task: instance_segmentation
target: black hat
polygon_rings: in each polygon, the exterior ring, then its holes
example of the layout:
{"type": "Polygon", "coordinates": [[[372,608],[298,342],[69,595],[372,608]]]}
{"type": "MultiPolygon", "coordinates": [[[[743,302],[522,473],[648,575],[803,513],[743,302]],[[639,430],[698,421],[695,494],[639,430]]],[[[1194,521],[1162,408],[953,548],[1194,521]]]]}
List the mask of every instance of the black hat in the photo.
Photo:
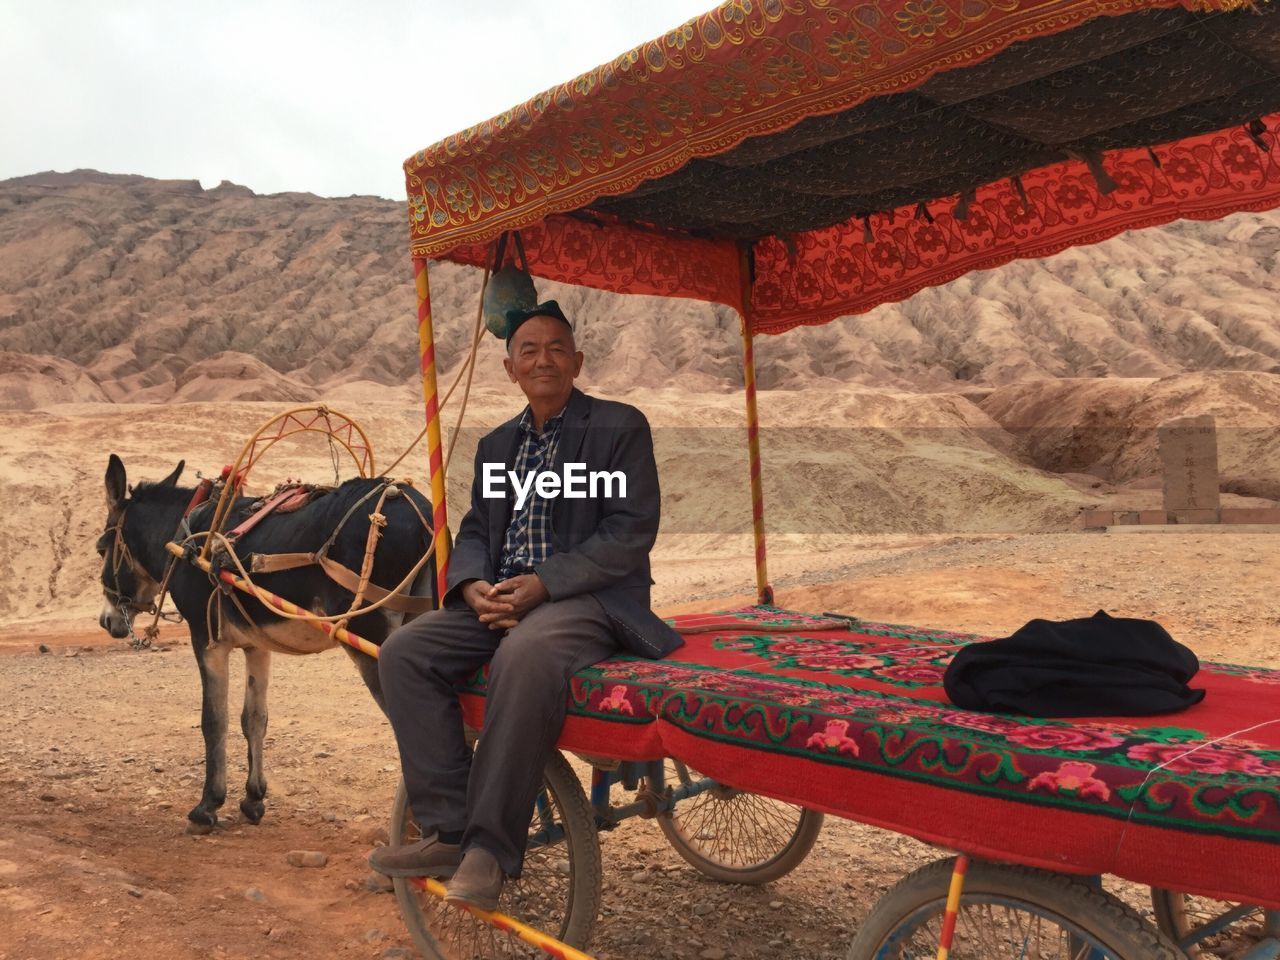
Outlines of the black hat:
{"type": "Polygon", "coordinates": [[[506,314],[507,325],[506,340],[508,346],[517,329],[528,320],[538,316],[548,316],[559,320],[573,330],[572,324],[563,312],[557,301],[549,300],[527,308],[519,308],[508,310],[506,314]]]}

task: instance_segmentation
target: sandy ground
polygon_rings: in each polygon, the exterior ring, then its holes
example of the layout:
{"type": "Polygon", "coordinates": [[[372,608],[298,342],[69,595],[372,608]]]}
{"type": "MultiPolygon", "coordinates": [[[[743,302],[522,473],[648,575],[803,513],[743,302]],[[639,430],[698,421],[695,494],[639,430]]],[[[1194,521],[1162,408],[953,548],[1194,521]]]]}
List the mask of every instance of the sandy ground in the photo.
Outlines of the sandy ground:
{"type": "MultiPolygon", "coordinates": [[[[396,204],[248,197],[238,188],[197,198],[165,185],[76,176],[69,183],[95,230],[46,232],[45,189],[19,185],[17,256],[0,256],[0,287],[19,291],[0,362],[0,870],[0,960],[411,956],[394,899],[370,882],[364,856],[380,840],[399,772],[391,732],[341,653],[276,660],[267,761],[271,789],[265,822],[251,827],[236,812],[245,751],[233,731],[225,823],[210,837],[183,832],[203,778],[198,679],[181,627],[167,628],[156,651],[135,653],[96,628],[104,469],[110,452],[124,456],[131,480],[161,477],[186,456],[185,482],[218,472],[259,424],[314,394],[369,427],[383,467],[421,428],[411,296],[404,283],[396,204]],[[47,322],[43,306],[69,297],[95,318],[96,346],[47,322]],[[325,852],[323,868],[292,868],[285,858],[294,849],[325,852]],[[259,357],[307,357],[305,368],[277,372],[259,357]],[[219,231],[210,203],[238,222],[262,228],[219,231]],[[179,257],[166,238],[174,223],[194,241],[179,257]]],[[[784,606],[1002,635],[1033,617],[1078,617],[1099,610],[1158,619],[1203,657],[1280,666],[1279,536],[1237,532],[1112,535],[1069,533],[1083,508],[1153,508],[1161,499],[1152,428],[1172,416],[1208,412],[1218,418],[1224,506],[1270,506],[1280,497],[1279,393],[1275,371],[1275,215],[1246,215],[1212,224],[1180,224],[969,277],[857,318],[756,342],[772,579],[784,606]]],[[[663,482],[664,531],[655,549],[655,603],[668,612],[726,607],[751,600],[751,551],[740,392],[736,322],[700,306],[556,288],[571,313],[608,319],[579,329],[590,382],[648,413],[663,482]]],[[[592,953],[605,958],[842,957],[859,922],[887,885],[937,853],[905,838],[830,820],[811,857],[791,875],[762,889],[725,888],[698,875],[670,850],[653,822],[634,820],[604,837],[606,889],[592,953]]],[[[498,371],[499,344],[487,339],[449,484],[451,504],[464,501],[475,434],[509,417],[522,403],[498,371]]],[[[478,277],[445,264],[432,277],[440,359],[461,356],[478,277]]],[[[315,438],[280,445],[253,478],[255,494],[289,475],[325,482],[330,461],[349,476],[345,457],[315,438]]],[[[422,450],[395,472],[427,484],[422,450]]],[[[442,414],[451,428],[458,398],[442,414]]]]}
{"type": "MultiPolygon", "coordinates": [[[[393,898],[370,881],[365,856],[384,836],[399,769],[391,732],[343,654],[275,659],[267,751],[268,812],[259,827],[238,819],[245,748],[236,731],[229,736],[229,795],[222,827],[206,838],[185,834],[185,812],[197,801],[203,776],[198,679],[182,626],[166,627],[159,651],[135,653],[95,627],[101,597],[93,545],[104,523],[102,475],[109,451],[123,455],[132,479],[161,477],[184,455],[189,471],[215,472],[280,405],[237,402],[214,405],[70,404],[24,413],[0,412],[0,501],[10,506],[0,523],[0,960],[102,958],[399,957],[413,954],[393,898]],[[292,868],[286,856],[297,849],[323,851],[323,868],[292,868]]],[[[772,393],[761,397],[763,423],[788,425],[765,439],[765,496],[770,508],[770,574],[782,605],[1002,636],[1033,617],[1087,616],[1097,610],[1156,618],[1205,658],[1280,666],[1280,603],[1275,586],[1280,536],[1236,531],[1114,534],[1067,532],[1082,506],[1153,506],[1159,481],[1119,486],[1097,477],[1045,473],[1012,456],[1012,439],[967,400],[850,388],[834,391],[772,393]],[[822,534],[799,522],[801,512],[817,519],[822,534]]],[[[830,820],[810,858],[790,876],[760,889],[730,888],[705,879],[675,855],[652,821],[632,820],[604,837],[606,891],[591,951],[598,958],[843,957],[858,923],[889,884],[938,853],[906,838],[830,820]]],[[[664,530],[655,549],[655,602],[665,613],[750,603],[753,580],[739,398],[642,389],[629,397],[651,415],[664,487],[664,530]]],[[[365,387],[333,399],[371,431],[383,465],[419,432],[421,406],[365,387]]],[[[255,480],[264,490],[285,474],[323,480],[330,450],[296,441],[278,447],[255,480]]],[[[482,389],[467,408],[471,428],[491,427],[511,414],[510,395],[482,389]]],[[[472,465],[464,455],[450,473],[451,502],[461,503],[472,465]]]]}
{"type": "MultiPolygon", "coordinates": [[[[393,897],[369,886],[365,855],[382,838],[398,771],[390,730],[341,654],[276,659],[267,753],[268,813],[259,827],[241,822],[235,806],[244,772],[242,742],[230,737],[229,801],[223,826],[210,837],[185,835],[185,811],[197,800],[202,774],[198,681],[181,628],[171,628],[158,651],[134,653],[83,621],[10,630],[0,640],[0,694],[6,731],[0,745],[0,958],[224,958],[326,956],[390,958],[413,955],[393,897]],[[322,869],[294,868],[285,859],[291,850],[321,850],[329,856],[322,869]]],[[[1034,616],[1067,617],[1104,608],[1113,613],[1157,617],[1204,658],[1280,666],[1280,603],[1273,588],[1280,536],[1230,533],[1096,534],[888,539],[814,553],[780,542],[772,574],[784,606],[1001,634],[1034,616]]],[[[671,852],[654,823],[634,819],[603,838],[607,890],[591,950],[602,960],[637,956],[842,958],[858,923],[882,891],[913,867],[939,855],[913,840],[830,819],[812,855],[793,874],[759,889],[731,888],[706,880],[671,852]]],[[[699,599],[671,595],[666,610],[722,607],[744,597],[714,596],[687,580],[699,599]]],[[[696,579],[717,580],[732,563],[735,583],[749,582],[749,559],[738,555],[719,558],[696,579]]]]}

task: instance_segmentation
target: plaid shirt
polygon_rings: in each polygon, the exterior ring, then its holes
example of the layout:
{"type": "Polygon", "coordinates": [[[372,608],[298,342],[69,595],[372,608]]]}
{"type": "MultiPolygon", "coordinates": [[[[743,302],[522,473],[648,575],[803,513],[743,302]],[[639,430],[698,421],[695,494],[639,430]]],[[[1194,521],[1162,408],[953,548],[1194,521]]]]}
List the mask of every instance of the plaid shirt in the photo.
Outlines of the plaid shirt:
{"type": "MultiPolygon", "coordinates": [[[[522,507],[514,511],[506,532],[498,575],[500,581],[519,574],[531,572],[552,553],[551,511],[553,503],[537,495],[535,484],[530,490],[522,507]]],[[[535,431],[530,408],[526,407],[518,426],[522,437],[513,470],[522,483],[530,475],[552,467],[558,445],[564,411],[546,420],[541,435],[535,431]]]]}

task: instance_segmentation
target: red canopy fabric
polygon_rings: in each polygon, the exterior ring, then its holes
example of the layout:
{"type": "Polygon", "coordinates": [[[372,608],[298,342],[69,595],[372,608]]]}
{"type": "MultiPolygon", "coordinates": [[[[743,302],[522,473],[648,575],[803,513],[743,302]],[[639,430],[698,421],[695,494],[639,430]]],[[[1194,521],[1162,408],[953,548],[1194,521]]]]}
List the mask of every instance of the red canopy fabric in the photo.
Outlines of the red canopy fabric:
{"type": "Polygon", "coordinates": [[[405,163],[412,255],[482,265],[489,241],[505,231],[519,228],[535,275],[627,293],[659,294],[726,303],[746,313],[755,332],[773,333],[867,310],[963,274],[1184,217],[1207,219],[1280,205],[1280,171],[1269,150],[1277,113],[1249,131],[1239,125],[1146,148],[1110,151],[1101,169],[1097,158],[1054,164],[979,187],[967,206],[953,196],[783,236],[764,236],[751,243],[751,302],[744,307],[738,243],[584,210],[597,199],[623,196],[698,159],[725,154],[748,139],[779,135],[809,118],[835,114],[871,100],[913,90],[941,72],[980,65],[1017,42],[1067,32],[1098,18],[1169,9],[1228,10],[1242,5],[1239,0],[896,0],[860,5],[829,0],[733,0],[661,37],[515,108],[417,153],[405,163]],[[1117,187],[1104,194],[1095,177],[1104,168],[1117,187]]]}
{"type": "MultiPolygon", "coordinates": [[[[1008,180],[980,187],[964,221],[955,216],[955,202],[936,203],[932,224],[908,208],[862,220],[796,236],[793,253],[781,239],[767,238],[755,246],[756,277],[751,314],[754,332],[779,333],[798,325],[825,323],[839,316],[862,313],[882,303],[900,301],[925,288],[945,283],[974,270],[993,268],[1015,260],[1048,256],[1073,246],[1098,242],[1128,230],[1160,225],[1179,219],[1214,220],[1238,211],[1267,209],[1280,205],[1280,169],[1275,150],[1261,149],[1241,127],[1145,149],[1108,153],[1105,165],[1117,188],[1103,195],[1085,163],[1075,161],[1033,171],[1021,177],[1025,196],[1008,180]]],[[[1280,113],[1264,119],[1269,130],[1280,126],[1280,113]]],[[[1273,134],[1262,134],[1266,146],[1275,145],[1273,134]]]]}

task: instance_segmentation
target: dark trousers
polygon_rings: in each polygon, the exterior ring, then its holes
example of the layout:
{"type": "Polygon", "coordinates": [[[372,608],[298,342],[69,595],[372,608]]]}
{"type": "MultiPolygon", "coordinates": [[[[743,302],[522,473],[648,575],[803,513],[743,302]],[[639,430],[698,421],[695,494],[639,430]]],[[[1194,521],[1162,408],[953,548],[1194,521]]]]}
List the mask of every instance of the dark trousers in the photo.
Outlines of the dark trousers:
{"type": "Polygon", "coordinates": [[[611,656],[618,648],[611,622],[594,596],[584,595],[538,605],[505,634],[481,623],[474,611],[442,609],[427,613],[394,631],[380,648],[379,675],[388,713],[396,737],[410,806],[425,837],[435,830],[464,831],[463,847],[479,846],[493,854],[508,877],[520,874],[535,799],[542,784],[543,770],[563,726],[569,677],[579,669],[611,656]],[[475,754],[467,747],[455,685],[486,663],[490,663],[484,722],[475,754]]]}

